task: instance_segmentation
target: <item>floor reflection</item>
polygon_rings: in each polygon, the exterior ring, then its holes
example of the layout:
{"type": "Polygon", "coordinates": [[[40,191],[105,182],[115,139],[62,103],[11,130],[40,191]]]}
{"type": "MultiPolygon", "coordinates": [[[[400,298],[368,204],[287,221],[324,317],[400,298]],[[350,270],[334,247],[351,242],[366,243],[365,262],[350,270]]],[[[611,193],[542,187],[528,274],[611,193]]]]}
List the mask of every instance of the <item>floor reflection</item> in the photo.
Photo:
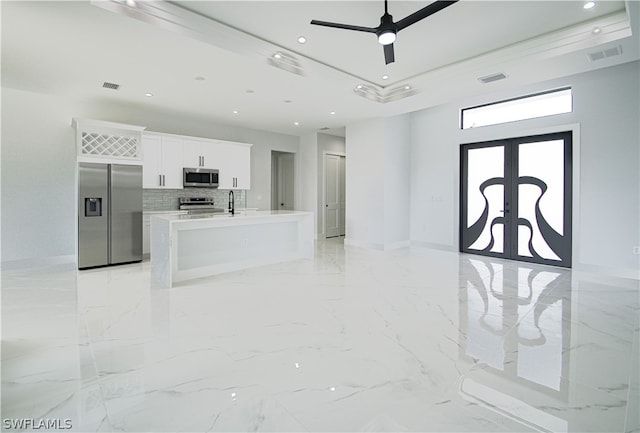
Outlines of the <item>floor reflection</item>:
{"type": "Polygon", "coordinates": [[[508,267],[500,261],[481,257],[461,256],[461,292],[460,296],[461,340],[464,344],[461,348],[461,357],[476,363],[484,363],[494,371],[508,378],[549,393],[566,398],[566,381],[561,380],[568,376],[571,335],[571,291],[561,283],[569,278],[569,271],[524,264],[515,267],[510,263],[508,267]]]}

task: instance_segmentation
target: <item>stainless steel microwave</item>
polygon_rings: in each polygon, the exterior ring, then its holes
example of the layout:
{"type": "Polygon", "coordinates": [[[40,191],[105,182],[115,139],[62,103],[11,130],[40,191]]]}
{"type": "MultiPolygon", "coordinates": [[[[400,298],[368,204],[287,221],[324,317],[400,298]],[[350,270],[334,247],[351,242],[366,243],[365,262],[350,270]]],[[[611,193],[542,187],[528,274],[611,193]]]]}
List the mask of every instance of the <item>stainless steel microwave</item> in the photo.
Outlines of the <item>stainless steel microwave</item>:
{"type": "Polygon", "coordinates": [[[219,170],[215,169],[197,168],[183,168],[183,187],[197,187],[218,188],[219,184],[219,170]]]}

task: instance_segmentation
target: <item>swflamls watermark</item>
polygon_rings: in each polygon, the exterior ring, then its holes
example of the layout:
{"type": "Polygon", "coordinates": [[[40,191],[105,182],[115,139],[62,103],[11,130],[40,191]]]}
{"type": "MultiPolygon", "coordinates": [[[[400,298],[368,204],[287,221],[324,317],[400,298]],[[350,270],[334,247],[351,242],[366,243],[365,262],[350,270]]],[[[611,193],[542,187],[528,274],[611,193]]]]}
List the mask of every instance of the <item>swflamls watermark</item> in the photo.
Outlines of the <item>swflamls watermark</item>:
{"type": "Polygon", "coordinates": [[[46,430],[67,430],[73,427],[71,419],[48,418],[44,419],[22,418],[5,418],[3,421],[3,430],[23,430],[28,429],[33,430],[37,430],[41,429],[46,430]]]}

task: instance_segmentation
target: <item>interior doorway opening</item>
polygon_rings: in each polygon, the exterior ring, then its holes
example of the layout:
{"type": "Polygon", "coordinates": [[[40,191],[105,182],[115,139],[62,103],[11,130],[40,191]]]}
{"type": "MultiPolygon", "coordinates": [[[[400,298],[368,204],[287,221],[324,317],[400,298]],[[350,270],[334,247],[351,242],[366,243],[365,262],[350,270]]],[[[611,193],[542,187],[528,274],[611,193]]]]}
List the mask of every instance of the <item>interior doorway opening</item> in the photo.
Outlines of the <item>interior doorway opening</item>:
{"type": "Polygon", "coordinates": [[[342,154],[325,153],[323,163],[324,185],[323,202],[323,212],[324,232],[325,238],[344,236],[346,232],[346,184],[345,180],[346,162],[346,157],[342,154]]]}
{"type": "Polygon", "coordinates": [[[294,210],[295,184],[294,186],[295,172],[295,153],[276,151],[272,151],[271,156],[272,171],[271,182],[271,210],[294,210]]]}

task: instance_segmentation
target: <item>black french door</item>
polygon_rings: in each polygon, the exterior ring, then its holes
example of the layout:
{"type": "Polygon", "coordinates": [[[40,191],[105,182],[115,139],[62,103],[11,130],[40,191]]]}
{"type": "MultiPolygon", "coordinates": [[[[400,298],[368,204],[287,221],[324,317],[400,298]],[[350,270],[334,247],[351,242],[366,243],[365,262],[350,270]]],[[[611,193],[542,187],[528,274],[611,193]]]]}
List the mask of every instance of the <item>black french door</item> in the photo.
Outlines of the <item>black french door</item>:
{"type": "Polygon", "coordinates": [[[572,148],[571,131],[542,135],[461,145],[460,218],[460,251],[470,253],[566,267],[571,267],[572,187],[572,148]]]}

